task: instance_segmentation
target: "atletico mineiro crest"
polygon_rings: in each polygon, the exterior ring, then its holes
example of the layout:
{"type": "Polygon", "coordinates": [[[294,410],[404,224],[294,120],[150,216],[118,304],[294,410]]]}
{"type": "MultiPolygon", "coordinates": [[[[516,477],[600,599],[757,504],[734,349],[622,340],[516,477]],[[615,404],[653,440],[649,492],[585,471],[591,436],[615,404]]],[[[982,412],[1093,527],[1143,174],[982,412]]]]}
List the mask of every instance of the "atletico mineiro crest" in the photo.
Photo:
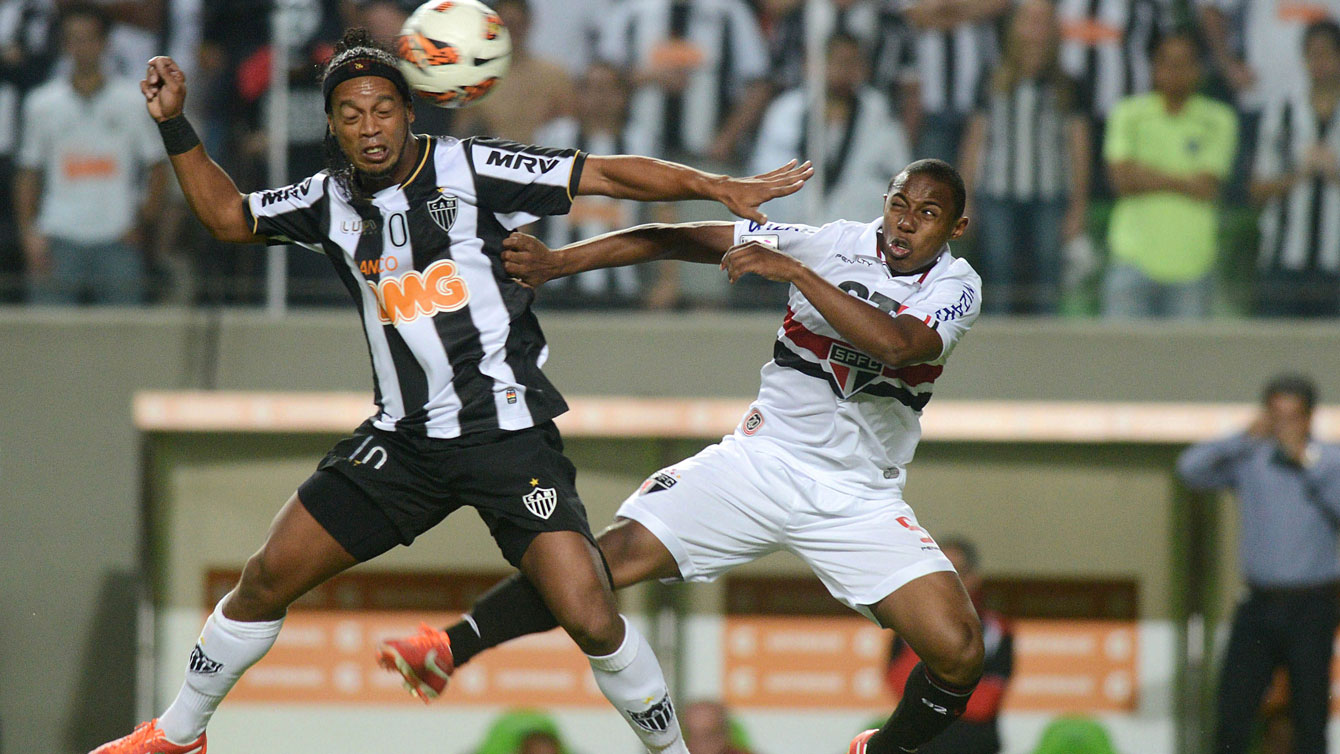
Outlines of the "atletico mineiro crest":
{"type": "Polygon", "coordinates": [[[828,365],[837,387],[844,398],[854,395],[882,374],[884,365],[864,353],[835,342],[831,344],[828,356],[828,365]]]}
{"type": "Polygon", "coordinates": [[[548,520],[556,508],[557,495],[555,488],[547,488],[537,487],[530,492],[523,496],[522,500],[527,510],[539,518],[548,520]]]}
{"type": "Polygon", "coordinates": [[[457,196],[439,193],[439,195],[428,201],[426,205],[431,219],[445,232],[452,228],[457,215],[458,207],[458,201],[457,196]]]}

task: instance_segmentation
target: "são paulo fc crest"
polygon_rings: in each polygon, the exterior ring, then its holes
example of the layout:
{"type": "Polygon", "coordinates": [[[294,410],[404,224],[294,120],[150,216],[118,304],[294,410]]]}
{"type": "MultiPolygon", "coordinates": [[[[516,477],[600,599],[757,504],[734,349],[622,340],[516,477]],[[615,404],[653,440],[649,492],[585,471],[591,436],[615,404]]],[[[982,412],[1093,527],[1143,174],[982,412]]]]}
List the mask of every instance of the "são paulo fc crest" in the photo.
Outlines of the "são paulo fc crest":
{"type": "Polygon", "coordinates": [[[554,488],[547,488],[537,487],[530,492],[523,496],[522,500],[528,511],[539,518],[548,520],[556,508],[557,496],[554,488]]]}
{"type": "Polygon", "coordinates": [[[884,365],[864,353],[834,342],[830,347],[828,358],[828,365],[841,394],[845,398],[854,395],[882,374],[884,365]]]}
{"type": "Polygon", "coordinates": [[[752,408],[744,419],[743,426],[743,434],[750,436],[754,435],[764,422],[763,414],[756,408],[752,408]]]}
{"type": "Polygon", "coordinates": [[[458,200],[456,196],[440,193],[425,204],[431,218],[445,233],[452,228],[457,215],[458,205],[458,200]]]}

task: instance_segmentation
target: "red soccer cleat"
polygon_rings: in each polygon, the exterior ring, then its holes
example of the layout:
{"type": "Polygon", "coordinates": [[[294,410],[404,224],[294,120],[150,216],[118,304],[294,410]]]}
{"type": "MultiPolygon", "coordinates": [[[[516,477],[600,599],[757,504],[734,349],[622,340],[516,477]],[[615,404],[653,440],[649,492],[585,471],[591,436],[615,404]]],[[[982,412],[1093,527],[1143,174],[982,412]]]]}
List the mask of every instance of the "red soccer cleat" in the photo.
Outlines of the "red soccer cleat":
{"type": "Polygon", "coordinates": [[[203,732],[195,741],[184,745],[175,744],[169,741],[158,727],[156,719],[138,725],[130,735],[102,745],[89,754],[206,754],[206,736],[203,732]]]}
{"type": "Polygon", "coordinates": [[[454,663],[448,635],[443,631],[421,623],[419,633],[406,639],[390,640],[382,643],[379,648],[378,662],[384,669],[397,671],[404,677],[406,689],[426,703],[437,697],[445,689],[454,670],[454,663]]]}
{"type": "Polygon", "coordinates": [[[877,731],[877,729],[870,729],[860,733],[854,737],[849,746],[848,754],[866,754],[866,749],[868,741],[877,731]]]}

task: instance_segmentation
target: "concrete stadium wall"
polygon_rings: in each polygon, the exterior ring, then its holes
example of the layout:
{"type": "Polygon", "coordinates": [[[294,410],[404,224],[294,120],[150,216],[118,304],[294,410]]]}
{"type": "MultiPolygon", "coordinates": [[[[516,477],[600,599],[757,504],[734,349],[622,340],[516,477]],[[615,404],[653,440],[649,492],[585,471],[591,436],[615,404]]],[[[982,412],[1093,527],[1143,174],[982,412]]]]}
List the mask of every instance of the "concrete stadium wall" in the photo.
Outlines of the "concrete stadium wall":
{"type": "MultiPolygon", "coordinates": [[[[6,393],[0,437],[0,679],[0,751],[79,754],[134,723],[135,596],[141,587],[140,446],[130,418],[130,396],[139,389],[367,390],[370,384],[365,346],[355,319],[346,312],[299,314],[278,321],[252,312],[2,310],[0,314],[0,381],[6,393]]],[[[1284,323],[1125,324],[1034,321],[982,321],[959,349],[936,392],[959,399],[1250,401],[1265,378],[1285,367],[1316,375],[1325,399],[1340,395],[1340,351],[1336,325],[1284,323]]],[[[554,353],[547,372],[569,395],[710,396],[748,398],[756,390],[758,368],[769,356],[778,317],[763,315],[625,315],[594,317],[549,315],[544,320],[554,353]]],[[[926,498],[923,515],[933,528],[944,529],[971,510],[976,529],[1012,516],[1060,516],[1075,522],[1070,536],[1102,546],[1078,511],[1132,479],[1120,459],[1089,459],[1105,469],[1097,485],[1071,478],[1075,498],[1044,506],[1024,497],[1007,505],[976,504],[991,481],[989,461],[926,449],[924,472],[914,471],[908,499],[926,498]]],[[[1001,525],[1008,535],[985,545],[987,561],[1008,572],[1076,566],[1010,547],[1019,529],[1001,525]]],[[[304,446],[280,473],[293,474],[316,461],[304,446]]],[[[1141,489],[1160,490],[1148,462],[1133,476],[1141,489]]],[[[182,482],[219,489],[206,475],[182,482]]],[[[1098,564],[1103,552],[1089,548],[1081,557],[1098,564]]],[[[239,485],[234,494],[248,499],[255,486],[239,485]]],[[[257,532],[242,536],[246,548],[258,543],[257,532]]],[[[1232,553],[1225,553],[1224,573],[1232,573],[1232,553]]],[[[626,480],[613,474],[611,488],[626,480]]],[[[1167,521],[1143,521],[1156,529],[1167,521]]]]}

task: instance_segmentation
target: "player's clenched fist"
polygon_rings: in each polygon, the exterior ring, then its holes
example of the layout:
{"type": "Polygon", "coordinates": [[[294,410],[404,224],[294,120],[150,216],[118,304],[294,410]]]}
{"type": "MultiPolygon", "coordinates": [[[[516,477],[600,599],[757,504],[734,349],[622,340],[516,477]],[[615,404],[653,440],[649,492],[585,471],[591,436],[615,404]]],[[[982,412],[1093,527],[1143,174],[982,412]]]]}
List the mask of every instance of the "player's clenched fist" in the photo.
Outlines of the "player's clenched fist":
{"type": "Polygon", "coordinates": [[[730,247],[722,257],[721,268],[727,271],[730,283],[734,283],[745,274],[753,273],[775,282],[794,282],[794,276],[804,267],[798,261],[756,241],[750,241],[730,247]]]}
{"type": "Polygon", "coordinates": [[[163,121],[181,114],[186,94],[185,76],[181,69],[170,57],[157,56],[149,60],[146,76],[140,83],[141,90],[145,97],[149,113],[157,121],[163,121]]]}
{"type": "Polygon", "coordinates": [[[502,258],[506,273],[528,287],[534,288],[552,279],[562,276],[560,265],[562,253],[550,249],[535,237],[523,233],[515,232],[504,239],[502,258]]]}

